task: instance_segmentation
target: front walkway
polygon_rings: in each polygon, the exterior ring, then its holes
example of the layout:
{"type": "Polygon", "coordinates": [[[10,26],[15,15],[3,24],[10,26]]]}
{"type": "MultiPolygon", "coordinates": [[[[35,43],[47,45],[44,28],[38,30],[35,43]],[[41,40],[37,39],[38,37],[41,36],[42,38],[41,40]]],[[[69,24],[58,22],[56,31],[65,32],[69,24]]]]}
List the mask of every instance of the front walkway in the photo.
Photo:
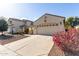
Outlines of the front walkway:
{"type": "Polygon", "coordinates": [[[29,35],[29,37],[23,39],[13,42],[9,43],[5,45],[0,45],[0,55],[2,55],[7,56],[5,55],[11,56],[9,55],[14,56],[19,56],[17,55],[21,56],[19,55],[24,56],[44,56],[48,55],[49,52],[53,45],[52,38],[51,36],[35,35],[29,35]]]}

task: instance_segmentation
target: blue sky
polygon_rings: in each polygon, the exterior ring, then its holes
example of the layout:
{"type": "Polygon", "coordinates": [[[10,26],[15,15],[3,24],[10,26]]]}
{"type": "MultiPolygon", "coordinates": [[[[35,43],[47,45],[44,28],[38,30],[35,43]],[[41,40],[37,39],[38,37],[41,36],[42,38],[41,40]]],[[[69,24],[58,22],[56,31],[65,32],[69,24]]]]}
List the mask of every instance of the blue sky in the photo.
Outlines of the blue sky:
{"type": "Polygon", "coordinates": [[[58,4],[54,3],[48,3],[50,4],[46,3],[36,3],[38,4],[30,3],[18,3],[14,4],[0,4],[0,16],[12,17],[19,18],[25,18],[29,20],[35,21],[37,19],[45,13],[48,13],[58,15],[67,17],[72,16],[79,16],[79,4],[75,3],[76,4],[70,3],[71,4],[65,3],[58,3],[60,4],[56,3],[58,4]]]}

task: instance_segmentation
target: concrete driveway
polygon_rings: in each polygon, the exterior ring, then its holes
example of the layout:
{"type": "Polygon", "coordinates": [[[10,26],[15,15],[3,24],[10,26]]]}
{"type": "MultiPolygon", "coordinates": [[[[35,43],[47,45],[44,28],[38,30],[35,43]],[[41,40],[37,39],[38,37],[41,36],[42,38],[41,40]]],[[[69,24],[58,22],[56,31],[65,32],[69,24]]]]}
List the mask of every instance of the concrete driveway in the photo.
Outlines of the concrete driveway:
{"type": "Polygon", "coordinates": [[[30,36],[17,41],[9,43],[5,45],[0,45],[0,55],[4,56],[8,55],[6,56],[47,56],[49,52],[53,45],[52,38],[51,36],[37,35],[28,35],[30,36]]]}

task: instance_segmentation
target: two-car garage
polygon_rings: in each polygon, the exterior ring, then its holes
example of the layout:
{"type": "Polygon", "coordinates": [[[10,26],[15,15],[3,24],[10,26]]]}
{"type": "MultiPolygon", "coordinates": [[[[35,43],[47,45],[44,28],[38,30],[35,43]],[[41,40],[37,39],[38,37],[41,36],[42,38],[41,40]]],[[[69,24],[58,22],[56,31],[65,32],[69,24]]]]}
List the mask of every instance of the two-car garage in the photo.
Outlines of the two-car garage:
{"type": "Polygon", "coordinates": [[[60,16],[49,14],[45,13],[47,14],[45,14],[35,21],[33,25],[33,34],[39,34],[48,35],[52,35],[54,33],[58,32],[65,31],[64,27],[64,23],[65,17],[61,16],[60,16]]]}

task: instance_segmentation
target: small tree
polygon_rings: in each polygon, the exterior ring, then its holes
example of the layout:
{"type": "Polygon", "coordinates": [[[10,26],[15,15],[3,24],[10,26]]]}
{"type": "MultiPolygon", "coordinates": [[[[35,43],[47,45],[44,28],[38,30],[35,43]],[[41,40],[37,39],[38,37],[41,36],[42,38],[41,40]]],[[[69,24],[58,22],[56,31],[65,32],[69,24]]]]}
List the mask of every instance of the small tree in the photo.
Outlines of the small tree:
{"type": "Polygon", "coordinates": [[[70,17],[65,20],[65,24],[63,25],[65,25],[65,29],[69,29],[72,28],[73,23],[74,21],[74,17],[70,17]]]}
{"type": "Polygon", "coordinates": [[[74,20],[74,17],[69,17],[68,19],[67,17],[67,21],[71,26],[74,20]]]}
{"type": "Polygon", "coordinates": [[[6,31],[7,31],[8,27],[8,25],[6,21],[4,20],[6,19],[0,19],[0,33],[1,31],[3,36],[3,32],[6,31]]]}

